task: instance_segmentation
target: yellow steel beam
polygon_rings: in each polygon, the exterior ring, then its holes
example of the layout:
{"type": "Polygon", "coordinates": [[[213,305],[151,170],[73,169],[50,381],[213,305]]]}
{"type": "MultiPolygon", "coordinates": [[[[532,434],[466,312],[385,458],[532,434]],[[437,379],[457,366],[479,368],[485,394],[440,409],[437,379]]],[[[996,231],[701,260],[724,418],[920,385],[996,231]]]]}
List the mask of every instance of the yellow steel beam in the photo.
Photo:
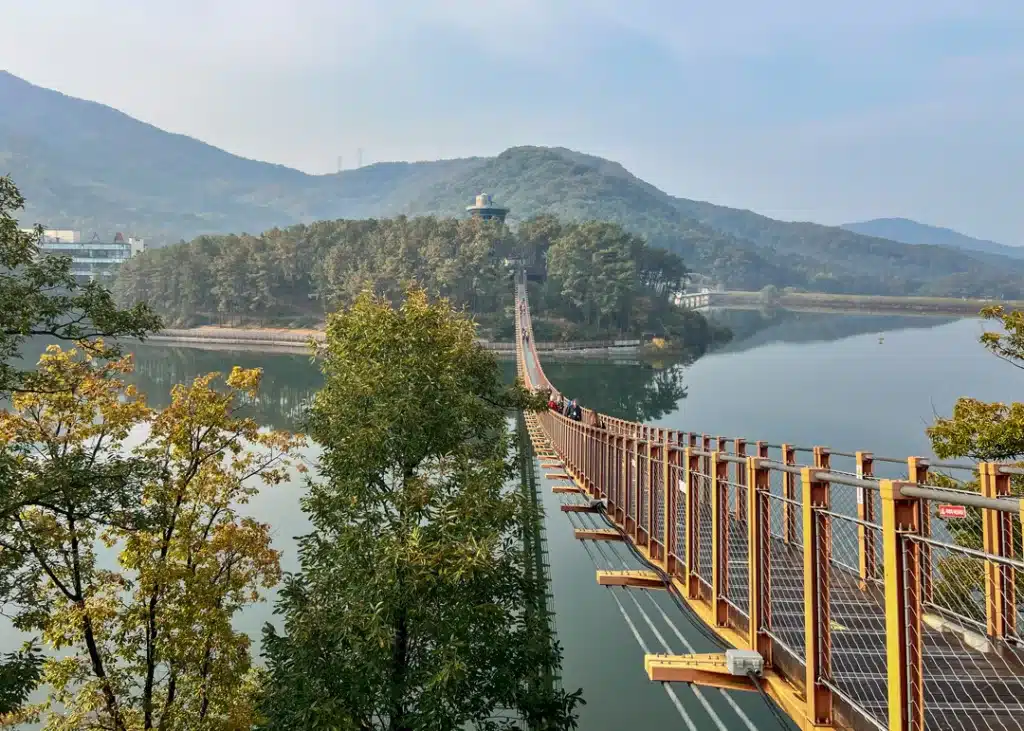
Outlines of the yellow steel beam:
{"type": "Polygon", "coordinates": [[[556,480],[570,480],[572,479],[570,475],[562,473],[552,473],[545,475],[547,479],[556,480]]]}
{"type": "Polygon", "coordinates": [[[552,487],[552,494],[577,494],[583,491],[575,485],[556,485],[552,487]]]}
{"type": "Polygon", "coordinates": [[[576,539],[583,540],[593,540],[616,541],[622,540],[622,536],[617,530],[611,529],[575,529],[574,534],[576,539]]]}
{"type": "Polygon", "coordinates": [[[587,503],[578,503],[576,504],[564,504],[560,506],[561,512],[588,513],[595,513],[599,510],[587,503]]]}
{"type": "Polygon", "coordinates": [[[597,584],[604,586],[620,586],[644,588],[655,588],[664,589],[665,585],[655,572],[642,570],[600,570],[596,571],[597,584]]]}
{"type": "Polygon", "coordinates": [[[724,654],[711,653],[707,654],[675,655],[651,654],[645,655],[645,668],[650,680],[657,682],[683,682],[730,690],[753,691],[757,689],[749,678],[730,674],[727,668],[724,654]]]}

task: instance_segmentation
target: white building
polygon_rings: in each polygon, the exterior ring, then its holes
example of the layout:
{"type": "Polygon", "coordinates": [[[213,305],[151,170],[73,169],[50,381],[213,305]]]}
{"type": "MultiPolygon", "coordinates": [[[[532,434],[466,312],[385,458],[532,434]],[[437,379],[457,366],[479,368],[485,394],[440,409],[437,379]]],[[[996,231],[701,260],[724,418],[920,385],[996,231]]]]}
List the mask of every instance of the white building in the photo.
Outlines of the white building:
{"type": "MultiPolygon", "coordinates": [[[[83,281],[112,278],[121,264],[132,256],[145,250],[145,239],[130,237],[126,239],[119,231],[112,241],[101,241],[95,233],[89,241],[83,241],[79,231],[45,229],[39,243],[41,254],[70,257],[72,261],[71,272],[78,279],[83,281]]],[[[28,233],[32,229],[22,229],[28,233]]]]}
{"type": "Polygon", "coordinates": [[[43,236],[41,242],[50,243],[79,243],[81,240],[81,231],[48,229],[43,231],[43,236]]]}

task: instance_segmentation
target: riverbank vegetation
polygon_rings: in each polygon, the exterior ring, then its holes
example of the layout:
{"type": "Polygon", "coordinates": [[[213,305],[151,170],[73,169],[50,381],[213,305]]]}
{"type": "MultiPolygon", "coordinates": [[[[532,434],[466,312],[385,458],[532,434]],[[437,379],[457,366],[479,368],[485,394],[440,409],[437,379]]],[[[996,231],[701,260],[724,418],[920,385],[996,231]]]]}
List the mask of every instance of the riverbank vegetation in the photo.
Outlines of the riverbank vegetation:
{"type": "MultiPolygon", "coordinates": [[[[993,306],[993,300],[974,299],[965,297],[931,297],[836,294],[800,291],[789,288],[781,289],[769,286],[757,292],[732,291],[716,295],[716,303],[724,307],[736,307],[749,306],[817,309],[843,311],[905,312],[912,313],[976,315],[982,309],[993,306]]],[[[1001,305],[1009,309],[1024,309],[1024,301],[1002,301],[1001,305]]]]}
{"type": "Polygon", "coordinates": [[[515,233],[499,222],[430,217],[329,221],[268,231],[261,235],[201,236],[191,242],[146,252],[123,264],[114,288],[122,303],[148,302],[171,324],[184,327],[207,324],[317,327],[329,312],[348,306],[366,289],[397,302],[408,283],[415,282],[434,295],[445,297],[474,316],[484,337],[511,339],[513,330],[512,262],[528,262],[536,277],[545,281],[535,307],[537,337],[555,340],[588,340],[653,333],[701,350],[722,333],[713,332],[701,315],[673,307],[669,298],[683,283],[688,272],[679,256],[651,247],[616,224],[593,222],[571,225],[546,215],[523,223],[515,233]]]}

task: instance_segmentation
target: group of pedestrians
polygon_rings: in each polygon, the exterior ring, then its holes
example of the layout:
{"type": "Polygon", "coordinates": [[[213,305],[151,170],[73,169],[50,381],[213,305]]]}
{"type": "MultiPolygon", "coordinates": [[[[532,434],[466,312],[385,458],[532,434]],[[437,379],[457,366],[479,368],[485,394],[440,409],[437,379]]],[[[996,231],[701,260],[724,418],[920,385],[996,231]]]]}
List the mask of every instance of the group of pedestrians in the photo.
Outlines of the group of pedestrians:
{"type": "MultiPolygon", "coordinates": [[[[583,413],[582,408],[575,399],[566,400],[561,395],[556,398],[553,394],[548,403],[548,408],[553,411],[575,421],[582,421],[583,413]]],[[[589,415],[588,424],[593,427],[600,428],[604,428],[596,411],[591,410],[589,415]]]]}

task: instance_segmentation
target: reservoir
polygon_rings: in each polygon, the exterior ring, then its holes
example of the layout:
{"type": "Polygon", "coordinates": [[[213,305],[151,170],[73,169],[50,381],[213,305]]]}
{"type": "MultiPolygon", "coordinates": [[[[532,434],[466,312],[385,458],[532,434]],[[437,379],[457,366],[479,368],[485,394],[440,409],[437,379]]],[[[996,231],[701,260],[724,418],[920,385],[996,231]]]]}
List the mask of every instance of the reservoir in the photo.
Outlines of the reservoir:
{"type": "MultiPolygon", "coordinates": [[[[957,396],[994,401],[1019,401],[1018,370],[986,352],[978,342],[984,324],[979,320],[923,316],[737,311],[717,313],[736,333],[732,343],[689,364],[665,358],[565,358],[542,355],[546,373],[565,395],[610,415],[679,430],[810,447],[818,444],[846,452],[864,450],[891,457],[931,454],[925,430],[938,415],[948,415],[957,396]]],[[[556,629],[563,650],[562,685],[570,691],[582,686],[587,704],[581,710],[580,728],[590,731],[614,731],[636,727],[685,728],[665,692],[646,678],[642,653],[607,589],[596,586],[593,565],[547,485],[539,484],[546,510],[546,529],[556,629]]],[[[228,372],[233,365],[264,368],[264,382],[254,414],[263,425],[298,430],[305,402],[322,382],[318,371],[307,355],[139,344],[131,348],[136,355],[134,380],[155,407],[166,405],[171,385],[210,371],[228,372]]],[[[285,570],[297,569],[294,538],[310,529],[299,504],[304,482],[296,480],[257,495],[246,510],[257,519],[271,524],[285,570]]],[[[671,602],[651,594],[699,653],[713,649],[671,602]]],[[[258,640],[261,626],[272,619],[273,596],[245,612],[235,624],[258,640]]],[[[779,728],[779,722],[752,693],[735,697],[759,729],[779,728]]],[[[678,696],[702,729],[708,721],[688,688],[678,688],[678,696]]],[[[21,641],[5,622],[0,629],[0,652],[16,646],[21,641]]],[[[501,362],[508,379],[513,378],[514,364],[510,359],[501,362]]],[[[718,693],[708,695],[714,707],[723,702],[718,693]]],[[[673,632],[664,625],[659,628],[670,640],[673,632]]]]}

